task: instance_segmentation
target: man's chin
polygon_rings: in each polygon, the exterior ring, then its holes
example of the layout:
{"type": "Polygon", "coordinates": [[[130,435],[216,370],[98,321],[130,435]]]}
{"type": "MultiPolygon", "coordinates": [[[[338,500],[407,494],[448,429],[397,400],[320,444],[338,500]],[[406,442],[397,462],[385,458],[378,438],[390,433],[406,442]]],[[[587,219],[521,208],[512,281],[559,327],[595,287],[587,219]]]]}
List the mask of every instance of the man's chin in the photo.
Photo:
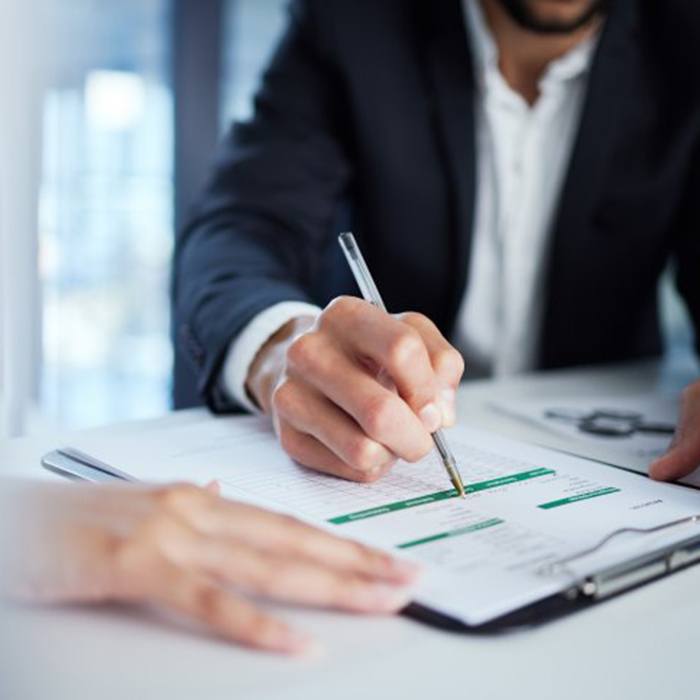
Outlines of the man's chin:
{"type": "Polygon", "coordinates": [[[564,35],[573,33],[585,27],[600,15],[606,12],[612,0],[498,0],[511,18],[519,25],[526,30],[543,34],[555,34],[564,35]]]}

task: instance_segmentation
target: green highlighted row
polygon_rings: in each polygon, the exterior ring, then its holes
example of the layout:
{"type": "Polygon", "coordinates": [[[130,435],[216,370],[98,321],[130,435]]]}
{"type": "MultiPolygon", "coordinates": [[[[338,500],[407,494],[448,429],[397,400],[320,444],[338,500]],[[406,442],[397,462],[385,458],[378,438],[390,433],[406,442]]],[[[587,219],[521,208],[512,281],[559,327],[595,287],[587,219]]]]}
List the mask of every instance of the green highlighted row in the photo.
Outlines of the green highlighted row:
{"type": "Polygon", "coordinates": [[[538,508],[547,510],[589,499],[612,494],[620,491],[620,489],[612,487],[607,487],[561,499],[538,505],[538,508]]]}
{"type": "Polygon", "coordinates": [[[472,525],[422,538],[397,545],[399,549],[406,549],[444,539],[459,536],[466,534],[475,532],[501,524],[506,521],[498,518],[493,518],[472,525]]]}
{"type": "MultiPolygon", "coordinates": [[[[395,502],[373,508],[335,517],[327,521],[332,524],[339,525],[355,521],[378,516],[397,511],[429,504],[456,497],[456,489],[436,492],[412,499],[395,502]]],[[[556,474],[553,470],[541,468],[484,481],[469,484],[464,488],[467,494],[501,487],[529,479],[556,474]]]]}
{"type": "Polygon", "coordinates": [[[451,498],[456,497],[457,493],[455,489],[451,489],[434,493],[408,500],[394,502],[381,506],[329,519],[328,522],[338,525],[386,514],[395,511],[411,508],[436,502],[451,498]]]}
{"type": "Polygon", "coordinates": [[[466,485],[465,490],[467,493],[471,493],[500,487],[530,479],[544,476],[553,475],[556,473],[553,469],[538,468],[536,469],[481,482],[466,485]]]}

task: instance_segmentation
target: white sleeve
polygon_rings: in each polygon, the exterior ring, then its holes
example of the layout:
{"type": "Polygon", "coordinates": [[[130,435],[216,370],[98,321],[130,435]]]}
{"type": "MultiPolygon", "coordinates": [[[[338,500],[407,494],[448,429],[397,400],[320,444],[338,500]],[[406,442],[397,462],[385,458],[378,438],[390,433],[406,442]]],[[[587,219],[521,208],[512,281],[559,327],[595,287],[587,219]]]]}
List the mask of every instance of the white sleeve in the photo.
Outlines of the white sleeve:
{"type": "Polygon", "coordinates": [[[262,311],[249,322],[230,344],[224,363],[221,376],[223,387],[227,394],[241,406],[254,413],[260,413],[259,409],[250,398],[246,390],[245,385],[249,369],[258,352],[268,339],[291,319],[301,316],[316,316],[321,313],[321,309],[314,305],[302,302],[281,302],[262,311]]]}

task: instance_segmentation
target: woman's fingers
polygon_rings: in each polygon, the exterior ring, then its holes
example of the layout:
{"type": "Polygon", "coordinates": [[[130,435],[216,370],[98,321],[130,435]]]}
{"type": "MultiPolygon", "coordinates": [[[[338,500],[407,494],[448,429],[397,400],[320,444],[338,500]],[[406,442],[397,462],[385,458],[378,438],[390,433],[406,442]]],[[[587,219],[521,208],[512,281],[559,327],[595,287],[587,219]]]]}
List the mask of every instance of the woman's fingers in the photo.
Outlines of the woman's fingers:
{"type": "MultiPolygon", "coordinates": [[[[288,653],[301,653],[309,649],[312,640],[258,609],[247,601],[224,589],[207,571],[204,553],[214,547],[217,539],[199,533],[184,519],[161,505],[158,512],[129,537],[111,548],[111,566],[105,572],[110,582],[109,598],[131,601],[145,601],[162,605],[203,624],[228,639],[250,647],[288,653]]],[[[228,546],[230,580],[235,579],[237,546],[228,546]]],[[[184,487],[173,487],[176,492],[184,487]]]]}
{"type": "MultiPolygon", "coordinates": [[[[114,558],[111,574],[114,597],[130,600],[147,600],[163,604],[205,624],[230,639],[251,646],[279,651],[298,652],[304,650],[308,640],[302,639],[287,627],[221,587],[222,583],[279,601],[338,608],[358,612],[389,613],[402,607],[410,600],[406,589],[380,581],[364,572],[379,570],[385,575],[395,571],[382,555],[316,531],[288,517],[267,514],[257,509],[229,504],[233,534],[240,534],[243,522],[248,527],[257,527],[278,537],[273,553],[225,534],[214,534],[211,530],[213,519],[208,520],[209,533],[199,531],[195,524],[201,503],[192,492],[181,486],[173,488],[173,495],[161,500],[161,510],[120,545],[113,548],[114,558]],[[327,555],[350,565],[343,570],[319,559],[313,560],[300,551],[317,557],[327,555]],[[331,545],[339,547],[340,556],[332,554],[331,545]],[[184,504],[188,502],[194,504],[190,512],[184,504]]],[[[224,500],[211,497],[210,507],[224,504],[224,500]]]]}
{"type": "Polygon", "coordinates": [[[290,517],[268,512],[252,506],[225,501],[211,490],[181,484],[152,490],[152,512],[124,537],[104,541],[102,575],[109,584],[100,586],[97,577],[92,582],[101,598],[147,601],[164,605],[206,625],[228,639],[248,646],[282,652],[298,653],[309,649],[310,640],[223,587],[221,583],[278,601],[338,608],[358,612],[389,613],[408,604],[409,598],[405,585],[416,573],[410,565],[397,563],[390,556],[313,528],[290,517]]]}
{"type": "Polygon", "coordinates": [[[232,584],[248,592],[282,602],[336,608],[354,612],[381,613],[395,612],[408,604],[410,597],[408,590],[404,587],[393,586],[360,576],[334,570],[321,564],[298,558],[264,553],[243,545],[233,546],[228,542],[211,540],[200,544],[193,554],[207,572],[228,584],[232,584]]]}
{"type": "Polygon", "coordinates": [[[354,541],[346,539],[313,527],[289,516],[272,513],[255,507],[221,500],[220,504],[209,515],[208,529],[225,538],[230,538],[280,557],[298,558],[344,572],[394,583],[411,583],[419,573],[419,567],[411,562],[396,558],[389,554],[354,541]]]}
{"type": "Polygon", "coordinates": [[[201,623],[229,640],[246,646],[268,651],[297,654],[309,651],[314,645],[311,638],[296,631],[284,623],[263,612],[247,601],[222,588],[209,578],[200,574],[189,568],[183,568],[164,560],[147,572],[142,572],[142,576],[148,576],[146,595],[154,602],[159,603],[201,623]]]}
{"type": "Polygon", "coordinates": [[[164,548],[170,557],[184,562],[182,550],[189,553],[199,545],[202,538],[224,538],[237,541],[282,556],[298,557],[355,574],[400,583],[411,582],[419,571],[417,566],[378,550],[313,527],[287,515],[271,512],[258,507],[213,496],[205,491],[189,485],[177,485],[160,489],[154,495],[160,501],[161,517],[152,519],[135,537],[136,550],[134,556],[138,556],[143,548],[164,548]]]}

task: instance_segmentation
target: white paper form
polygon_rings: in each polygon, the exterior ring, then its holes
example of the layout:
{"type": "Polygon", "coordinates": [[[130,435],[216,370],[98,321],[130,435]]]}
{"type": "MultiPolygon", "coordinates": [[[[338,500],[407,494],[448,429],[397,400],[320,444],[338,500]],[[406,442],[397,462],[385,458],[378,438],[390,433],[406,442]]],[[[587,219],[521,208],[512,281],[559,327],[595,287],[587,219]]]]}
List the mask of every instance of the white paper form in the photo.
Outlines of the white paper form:
{"type": "MultiPolygon", "coordinates": [[[[218,478],[227,497],[250,501],[293,514],[333,530],[337,534],[397,550],[426,564],[426,574],[416,592],[416,601],[476,626],[563,589],[571,579],[543,573],[547,565],[589,547],[612,531],[625,526],[648,527],[700,513],[700,492],[665,484],[546,449],[507,440],[496,435],[460,427],[450,430],[449,439],[467,486],[467,499],[458,499],[435,455],[413,465],[400,462],[384,479],[374,484],[358,484],[316,473],[299,466],[285,456],[264,420],[258,418],[210,419],[185,428],[155,430],[132,440],[85,440],[74,446],[145,481],[187,480],[202,483],[218,478]]],[[[595,567],[623,560],[650,548],[651,538],[632,536],[615,541],[577,567],[595,567]]],[[[654,536],[653,544],[670,543],[700,533],[699,525],[688,525],[654,536]]]]}

